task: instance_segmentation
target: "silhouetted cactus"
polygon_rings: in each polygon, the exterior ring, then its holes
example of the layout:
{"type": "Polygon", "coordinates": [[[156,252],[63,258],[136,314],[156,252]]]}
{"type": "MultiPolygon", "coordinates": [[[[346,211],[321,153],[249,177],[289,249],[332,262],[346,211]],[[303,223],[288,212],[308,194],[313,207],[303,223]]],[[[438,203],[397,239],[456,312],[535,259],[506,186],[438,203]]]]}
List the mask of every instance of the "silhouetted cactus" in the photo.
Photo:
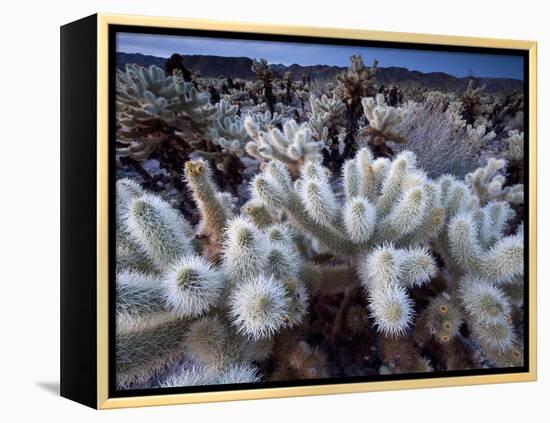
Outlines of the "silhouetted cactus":
{"type": "Polygon", "coordinates": [[[273,92],[273,84],[274,75],[266,59],[262,58],[258,60],[254,59],[252,63],[252,70],[255,74],[258,81],[260,81],[263,85],[263,95],[268,108],[271,114],[274,114],[275,110],[275,98],[273,92]]]}
{"type": "Polygon", "coordinates": [[[350,64],[348,70],[337,76],[338,84],[336,88],[336,93],[339,97],[346,105],[346,134],[343,141],[344,146],[343,158],[346,159],[352,156],[355,152],[357,148],[355,139],[358,127],[358,121],[363,112],[361,101],[365,97],[371,97],[375,95],[376,91],[374,87],[375,76],[378,63],[375,59],[371,67],[366,67],[361,56],[353,55],[350,58],[350,64]]]}
{"type": "Polygon", "coordinates": [[[517,130],[512,130],[508,132],[508,136],[505,140],[507,149],[506,148],[505,154],[507,161],[507,172],[509,176],[508,183],[511,185],[519,183],[523,183],[524,177],[524,154],[525,144],[523,131],[522,133],[517,130]]]}
{"type": "Polygon", "coordinates": [[[481,115],[482,111],[482,103],[481,94],[485,88],[484,86],[476,88],[474,88],[474,81],[470,80],[466,89],[460,98],[462,105],[462,115],[465,120],[467,124],[474,124],[475,120],[481,115]]]}

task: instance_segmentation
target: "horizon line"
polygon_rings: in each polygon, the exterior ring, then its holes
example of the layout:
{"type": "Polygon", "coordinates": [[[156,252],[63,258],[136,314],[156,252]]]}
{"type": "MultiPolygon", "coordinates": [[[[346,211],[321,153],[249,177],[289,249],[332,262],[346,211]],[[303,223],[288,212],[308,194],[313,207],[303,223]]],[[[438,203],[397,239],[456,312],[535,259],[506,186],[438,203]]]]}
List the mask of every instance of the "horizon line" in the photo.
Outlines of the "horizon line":
{"type": "Polygon", "coordinates": [[[368,58],[377,58],[381,67],[402,67],[411,71],[418,71],[423,73],[440,72],[460,78],[467,77],[481,77],[524,79],[524,58],[520,55],[474,52],[446,51],[410,48],[380,47],[326,44],[294,41],[285,41],[255,40],[232,38],[218,38],[198,36],[133,33],[119,32],[116,36],[116,50],[120,52],[137,53],[159,57],[170,57],[173,53],[201,55],[214,55],[222,57],[263,57],[271,64],[295,63],[304,66],[318,65],[321,58],[327,66],[348,66],[350,56],[354,54],[361,55],[367,65],[372,61],[368,58]]]}
{"type": "MultiPolygon", "coordinates": [[[[471,78],[482,79],[506,79],[518,81],[523,81],[523,78],[519,78],[498,76],[479,76],[475,75],[461,76],[454,75],[443,71],[430,71],[426,72],[414,69],[411,69],[404,66],[382,66],[378,65],[377,67],[383,69],[388,69],[393,68],[400,69],[404,69],[410,72],[418,72],[426,75],[436,73],[447,75],[459,79],[471,78]]],[[[321,66],[334,67],[342,69],[349,68],[347,66],[332,64],[325,64],[321,63],[304,65],[295,62],[291,64],[268,62],[269,65],[276,66],[281,65],[286,67],[290,67],[296,65],[304,68],[308,67],[321,66]]],[[[227,56],[211,54],[182,54],[182,56],[218,57],[232,59],[247,59],[251,60],[258,58],[254,57],[254,58],[247,56],[227,56]]],[[[167,60],[169,57],[150,54],[146,54],[139,52],[116,51],[117,55],[119,53],[131,55],[139,55],[147,57],[152,57],[167,60]]],[[[180,53],[172,53],[176,55],[180,53]]]]}

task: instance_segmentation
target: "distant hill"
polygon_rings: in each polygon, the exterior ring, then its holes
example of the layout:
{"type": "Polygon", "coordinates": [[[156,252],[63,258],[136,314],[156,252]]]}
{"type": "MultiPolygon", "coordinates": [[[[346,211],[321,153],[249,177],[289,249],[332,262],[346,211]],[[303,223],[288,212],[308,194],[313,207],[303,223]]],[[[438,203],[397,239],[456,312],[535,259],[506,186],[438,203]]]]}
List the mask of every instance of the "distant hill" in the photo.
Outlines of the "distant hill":
{"type": "MultiPolygon", "coordinates": [[[[254,79],[254,74],[251,69],[252,59],[244,57],[228,57],[216,56],[194,55],[187,55],[183,57],[184,65],[194,72],[199,71],[204,77],[216,77],[221,76],[235,78],[250,79],[254,79]]],[[[117,53],[117,68],[123,68],[128,63],[135,63],[144,66],[155,65],[164,68],[166,58],[162,58],[148,55],[121,53],[117,53]]]]}
{"type": "MultiPolygon", "coordinates": [[[[379,67],[376,74],[378,84],[383,85],[398,84],[402,86],[418,86],[450,92],[461,92],[465,90],[471,78],[475,81],[476,86],[486,85],[486,92],[492,93],[517,91],[521,92],[523,88],[523,81],[509,78],[471,77],[458,78],[448,74],[440,72],[423,73],[418,71],[413,71],[400,67],[379,67]]],[[[254,79],[254,75],[251,69],[252,59],[245,57],[228,57],[201,55],[187,55],[182,58],[185,65],[194,72],[199,71],[203,76],[210,77],[224,76],[233,78],[254,79]]],[[[294,64],[288,66],[281,64],[274,64],[270,67],[281,77],[285,72],[290,71],[295,79],[300,79],[305,76],[313,79],[330,80],[346,69],[345,67],[322,65],[305,66],[294,64]]],[[[155,65],[163,68],[166,58],[144,55],[138,53],[132,54],[119,52],[116,56],[117,62],[117,67],[122,69],[128,63],[134,63],[144,66],[155,65]]]]}

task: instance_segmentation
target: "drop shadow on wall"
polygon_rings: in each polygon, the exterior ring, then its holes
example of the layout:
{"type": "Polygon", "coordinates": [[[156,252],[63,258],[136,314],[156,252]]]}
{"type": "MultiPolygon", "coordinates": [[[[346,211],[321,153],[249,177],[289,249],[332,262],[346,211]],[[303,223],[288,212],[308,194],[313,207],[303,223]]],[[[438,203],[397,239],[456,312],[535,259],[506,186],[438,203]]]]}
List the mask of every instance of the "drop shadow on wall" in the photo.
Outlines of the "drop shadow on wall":
{"type": "Polygon", "coordinates": [[[60,383],[57,381],[51,381],[47,382],[37,382],[36,385],[40,388],[48,392],[57,396],[59,396],[60,392],[60,383]]]}

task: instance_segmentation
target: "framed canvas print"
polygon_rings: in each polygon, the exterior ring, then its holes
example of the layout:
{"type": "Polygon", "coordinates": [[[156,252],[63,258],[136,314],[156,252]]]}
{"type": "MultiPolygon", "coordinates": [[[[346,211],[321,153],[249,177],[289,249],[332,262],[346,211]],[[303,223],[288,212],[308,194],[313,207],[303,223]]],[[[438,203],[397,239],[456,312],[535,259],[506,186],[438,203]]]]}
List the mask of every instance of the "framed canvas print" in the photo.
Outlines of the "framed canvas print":
{"type": "Polygon", "coordinates": [[[536,42],[318,28],[257,25],[179,19],[94,15],[61,27],[61,394],[94,408],[105,408],[536,380],[536,42]]]}

